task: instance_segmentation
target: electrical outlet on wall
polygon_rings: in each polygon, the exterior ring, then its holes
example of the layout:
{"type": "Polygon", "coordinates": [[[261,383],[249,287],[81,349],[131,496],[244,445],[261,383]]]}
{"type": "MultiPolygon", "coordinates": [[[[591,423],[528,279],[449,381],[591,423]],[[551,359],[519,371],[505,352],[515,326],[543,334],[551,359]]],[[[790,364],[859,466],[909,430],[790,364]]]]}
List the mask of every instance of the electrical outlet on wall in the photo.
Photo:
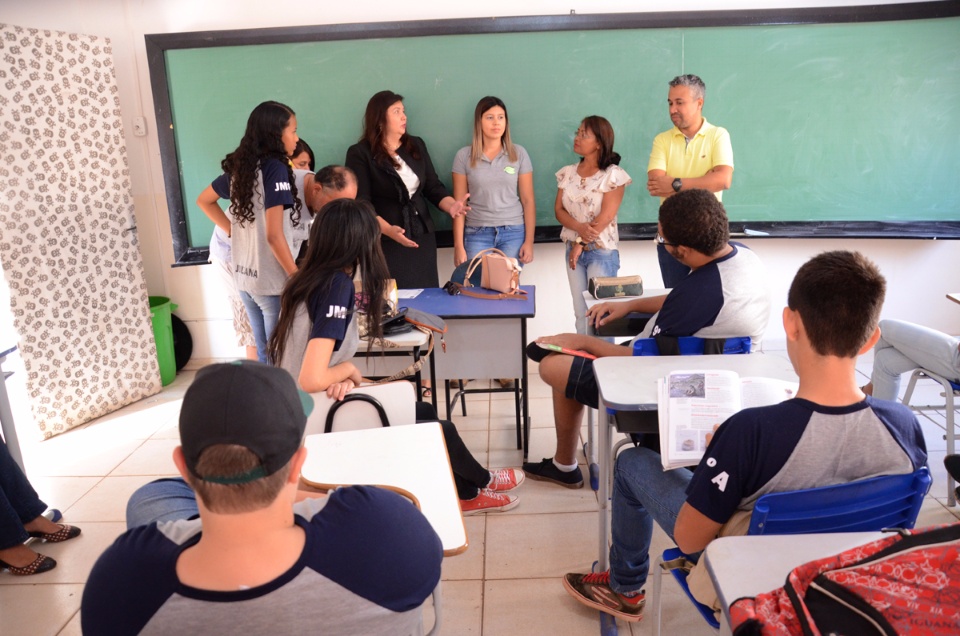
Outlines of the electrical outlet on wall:
{"type": "Polygon", "coordinates": [[[146,129],[145,118],[141,116],[133,117],[133,132],[134,136],[141,137],[147,136],[146,129]]]}

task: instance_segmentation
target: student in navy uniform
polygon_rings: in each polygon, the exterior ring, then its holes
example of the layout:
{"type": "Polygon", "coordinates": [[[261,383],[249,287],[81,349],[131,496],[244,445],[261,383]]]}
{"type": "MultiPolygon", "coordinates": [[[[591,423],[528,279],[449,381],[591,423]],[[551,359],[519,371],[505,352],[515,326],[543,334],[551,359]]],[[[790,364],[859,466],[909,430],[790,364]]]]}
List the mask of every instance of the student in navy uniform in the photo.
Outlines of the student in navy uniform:
{"type": "MultiPolygon", "coordinates": [[[[370,300],[364,310],[368,318],[368,342],[382,337],[380,322],[385,312],[384,290],[388,273],[380,247],[378,223],[372,207],[365,201],[338,199],[322,208],[312,229],[307,254],[300,271],[291,278],[282,296],[280,320],[270,344],[270,355],[297,380],[301,389],[311,393],[325,391],[330,398],[341,400],[364,380],[352,360],[359,344],[353,277],[359,272],[363,281],[363,297],[370,300]]],[[[507,510],[517,506],[517,497],[502,493],[518,486],[525,478],[519,469],[503,469],[491,472],[478,463],[464,444],[452,422],[441,421],[461,506],[465,514],[507,510]]],[[[437,414],[429,403],[418,402],[417,420],[438,421],[437,414]]]]}
{"type": "MultiPolygon", "coordinates": [[[[770,310],[763,265],[753,252],[729,241],[728,220],[722,204],[706,190],[688,190],[668,198],[660,208],[657,240],[674,257],[693,269],[667,296],[643,297],[631,301],[601,303],[590,308],[587,318],[599,326],[633,312],[655,313],[638,337],[665,336],[695,336],[710,338],[750,336],[756,349],[766,328],[770,310]]],[[[590,359],[562,354],[548,354],[533,342],[528,348],[528,356],[540,362],[540,376],[552,387],[557,443],[555,455],[540,462],[523,464],[524,471],[533,479],[553,482],[569,488],[582,488],[583,479],[576,460],[583,406],[597,408],[598,392],[590,359]]],[[[575,333],[542,338],[538,341],[576,350],[584,350],[596,356],[632,356],[632,346],[619,346],[598,338],[575,333]]]]}
{"type": "Polygon", "coordinates": [[[469,209],[464,199],[455,201],[437,175],[424,141],[407,133],[407,121],[401,96],[391,91],[381,91],[369,99],[364,117],[363,133],[359,142],[347,150],[345,165],[356,174],[358,185],[358,198],[371,202],[376,211],[381,232],[382,249],[391,274],[400,289],[438,287],[437,250],[434,224],[427,205],[428,201],[454,218],[461,216],[469,209]]]}
{"type": "MultiPolygon", "coordinates": [[[[564,588],[579,602],[631,622],[641,620],[644,597],[642,589],[648,574],[650,545],[654,520],[688,556],[701,552],[717,536],[746,534],[756,499],[769,493],[822,487],[890,474],[907,474],[927,465],[924,437],[915,416],[906,406],[866,396],[856,385],[856,358],[874,346],[880,335],[878,321],[885,293],[885,280],[874,264],[857,252],[824,252],[801,267],[790,288],[783,318],[788,353],[801,382],[796,398],[771,406],[745,409],[718,426],[700,463],[693,472],[685,468],[663,471],[659,454],[648,448],[629,449],[617,458],[612,508],[612,540],[609,572],[564,575],[564,588]]],[[[692,593],[702,603],[720,609],[705,569],[697,565],[688,579],[692,593]]]]}
{"type": "Polygon", "coordinates": [[[202,192],[197,201],[198,206],[230,239],[232,244],[231,255],[236,285],[246,310],[256,343],[258,359],[267,363],[266,350],[267,342],[276,324],[279,308],[279,296],[287,277],[296,270],[293,247],[294,229],[301,221],[301,202],[297,196],[294,174],[288,158],[297,145],[297,121],[294,113],[289,107],[269,100],[258,105],[250,115],[244,135],[238,147],[221,162],[223,174],[202,192]],[[230,199],[229,216],[220,208],[219,199],[230,199]]]}
{"type": "Polygon", "coordinates": [[[167,502],[178,507],[177,497],[197,495],[198,517],[146,523],[125,532],[98,559],[87,581],[82,598],[82,630],[88,634],[242,634],[347,633],[419,633],[421,606],[440,580],[442,544],[426,518],[404,498],[384,489],[363,486],[342,488],[325,497],[298,495],[297,484],[306,453],[301,442],[312,401],[284,370],[251,361],[240,361],[203,367],[185,394],[180,414],[180,445],[174,451],[174,461],[184,480],[164,480],[143,486],[131,499],[134,515],[164,519],[167,502]],[[155,496],[173,484],[181,491],[171,497],[155,496]]]}

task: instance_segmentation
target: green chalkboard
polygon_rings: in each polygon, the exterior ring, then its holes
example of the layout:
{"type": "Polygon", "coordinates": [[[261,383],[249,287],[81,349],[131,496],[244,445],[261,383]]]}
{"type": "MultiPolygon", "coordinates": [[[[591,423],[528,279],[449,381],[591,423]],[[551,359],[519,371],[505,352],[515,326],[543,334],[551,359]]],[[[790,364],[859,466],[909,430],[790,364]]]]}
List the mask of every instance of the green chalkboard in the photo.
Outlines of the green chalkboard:
{"type": "MultiPolygon", "coordinates": [[[[581,30],[440,35],[165,49],[163,56],[179,183],[179,204],[184,208],[189,247],[206,246],[213,227],[195,204],[196,195],[219,174],[219,162],[240,140],[248,114],[258,102],[271,98],[290,105],[297,112],[300,136],[313,145],[319,166],[343,162],[346,148],[358,139],[365,103],[374,92],[387,88],[404,95],[410,133],[424,137],[439,175],[449,185],[453,155],[470,140],[473,108],[480,97],[493,93],[507,103],[513,140],[526,148],[533,160],[540,241],[559,233],[553,213],[557,169],[576,161],[571,141],[581,117],[602,114],[613,123],[621,165],[633,178],[619,213],[620,224],[648,228],[655,222],[658,200],[647,195],[645,172],[653,136],[670,126],[666,105],[667,81],[681,73],[698,73],[707,84],[705,117],[731,131],[736,167],[732,187],[723,197],[731,222],[781,235],[817,235],[826,226],[858,236],[858,228],[909,236],[919,222],[931,222],[941,235],[960,235],[960,149],[960,18],[933,19],[839,24],[581,30]]],[[[440,228],[449,227],[449,218],[438,214],[440,228]]]]}

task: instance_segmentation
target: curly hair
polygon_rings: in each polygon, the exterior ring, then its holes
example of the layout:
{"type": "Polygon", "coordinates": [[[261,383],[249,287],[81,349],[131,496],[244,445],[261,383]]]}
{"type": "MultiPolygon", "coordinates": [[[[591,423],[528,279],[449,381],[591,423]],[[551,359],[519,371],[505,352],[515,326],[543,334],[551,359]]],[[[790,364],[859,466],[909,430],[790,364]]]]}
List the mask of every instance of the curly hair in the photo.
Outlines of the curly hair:
{"type": "Polygon", "coordinates": [[[290,217],[294,225],[299,225],[301,208],[294,175],[282,141],[282,134],[294,112],[286,105],[273,101],[267,101],[258,105],[251,113],[248,119],[245,132],[236,150],[226,156],[221,163],[222,171],[230,176],[230,188],[231,212],[241,226],[254,222],[253,202],[257,180],[257,173],[263,161],[274,157],[287,167],[288,177],[294,202],[290,217]]]}
{"type": "MultiPolygon", "coordinates": [[[[398,102],[402,102],[404,97],[389,90],[384,90],[371,97],[366,107],[363,122],[363,131],[359,141],[367,143],[372,153],[374,161],[391,165],[395,168],[400,168],[399,164],[387,151],[384,145],[384,135],[383,131],[389,108],[398,102]]],[[[400,140],[400,144],[415,160],[420,158],[419,151],[405,131],[400,140]]]]}
{"type": "Polygon", "coordinates": [[[724,247],[730,240],[728,218],[722,203],[709,191],[702,189],[683,190],[667,198],[660,207],[659,218],[662,236],[669,242],[691,248],[704,255],[712,255],[724,247]]]}
{"type": "Polygon", "coordinates": [[[299,270],[289,278],[282,292],[279,319],[268,345],[268,353],[275,364],[280,364],[298,306],[302,303],[309,305],[309,300],[314,293],[323,293],[330,288],[335,271],[346,272],[351,275],[361,272],[363,281],[363,296],[367,301],[364,310],[369,318],[368,350],[374,341],[382,337],[381,321],[386,311],[385,289],[389,273],[381,247],[379,226],[373,206],[366,201],[349,199],[335,199],[322,207],[312,225],[307,252],[299,270]]]}
{"type": "Polygon", "coordinates": [[[858,252],[844,251],[832,251],[819,254],[801,266],[794,278],[788,293],[788,307],[799,314],[811,345],[818,354],[850,358],[855,358],[877,328],[886,290],[886,280],[875,264],[858,252]]]}

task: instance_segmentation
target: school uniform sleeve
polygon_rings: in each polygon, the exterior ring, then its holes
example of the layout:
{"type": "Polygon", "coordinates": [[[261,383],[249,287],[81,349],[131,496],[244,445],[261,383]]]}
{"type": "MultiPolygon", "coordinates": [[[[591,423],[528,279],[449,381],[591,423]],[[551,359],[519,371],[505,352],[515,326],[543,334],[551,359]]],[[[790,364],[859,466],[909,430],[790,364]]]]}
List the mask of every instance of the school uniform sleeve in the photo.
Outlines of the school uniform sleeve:
{"type": "Polygon", "coordinates": [[[452,169],[452,173],[466,175],[470,158],[471,148],[469,145],[460,149],[455,156],[453,163],[452,169]]]}
{"type": "Polygon", "coordinates": [[[264,187],[264,209],[269,209],[278,206],[285,208],[290,208],[294,206],[294,201],[287,166],[275,159],[269,159],[261,164],[264,187]]]}
{"type": "Polygon", "coordinates": [[[732,145],[729,133],[725,128],[717,127],[715,130],[715,136],[713,146],[713,166],[723,165],[733,167],[734,161],[732,145]]]}
{"type": "Polygon", "coordinates": [[[724,304],[723,287],[718,269],[712,264],[695,271],[669,294],[661,309],[654,318],[655,323],[650,335],[655,336],[659,335],[680,337],[693,335],[701,329],[714,324],[724,304]]]}
{"type": "Polygon", "coordinates": [[[335,350],[339,349],[339,344],[345,337],[350,316],[354,308],[355,301],[354,286],[352,281],[346,274],[338,272],[334,277],[328,290],[315,292],[310,299],[310,315],[312,319],[312,326],[309,339],[326,338],[336,341],[335,350]]]}
{"type": "Polygon", "coordinates": [[[211,184],[212,188],[221,199],[230,199],[230,179],[229,174],[225,173],[215,179],[211,184]]]}
{"type": "Polygon", "coordinates": [[[526,150],[522,146],[514,144],[514,147],[517,154],[517,160],[519,165],[518,172],[520,174],[527,174],[533,172],[532,162],[526,150]]]}

